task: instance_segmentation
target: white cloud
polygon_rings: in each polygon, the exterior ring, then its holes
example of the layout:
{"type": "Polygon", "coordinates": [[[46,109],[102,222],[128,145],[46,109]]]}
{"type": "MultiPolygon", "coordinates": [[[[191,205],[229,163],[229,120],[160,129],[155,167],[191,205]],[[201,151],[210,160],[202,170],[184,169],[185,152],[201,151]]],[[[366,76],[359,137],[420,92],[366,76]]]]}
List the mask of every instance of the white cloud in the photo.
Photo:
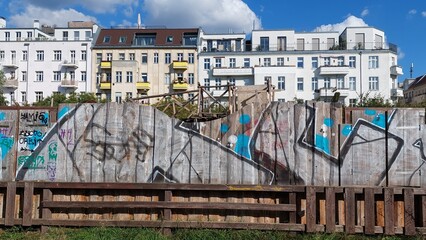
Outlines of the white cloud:
{"type": "Polygon", "coordinates": [[[397,47],[398,56],[398,60],[400,60],[404,58],[405,56],[405,54],[400,47],[397,47]]]}
{"type": "Polygon", "coordinates": [[[368,15],[369,13],[369,9],[365,8],[367,9],[364,9],[361,13],[361,17],[364,17],[368,15]]]}
{"type": "Polygon", "coordinates": [[[51,26],[55,25],[60,26],[66,26],[69,21],[79,20],[84,21],[92,21],[96,22],[96,18],[84,14],[73,9],[50,10],[45,8],[28,5],[26,9],[22,12],[9,17],[8,24],[17,27],[32,27],[35,19],[39,20],[40,24],[46,24],[51,26]]]}
{"type": "Polygon", "coordinates": [[[410,16],[411,15],[415,15],[417,12],[417,10],[415,9],[413,9],[409,11],[410,16]]]}
{"type": "Polygon", "coordinates": [[[350,15],[341,23],[332,24],[322,25],[314,29],[315,32],[319,32],[336,31],[340,33],[343,32],[346,27],[357,27],[368,26],[364,21],[363,19],[355,17],[356,16],[350,15]]]}
{"type": "Polygon", "coordinates": [[[254,23],[256,29],[261,28],[261,21],[251,9],[241,0],[182,0],[178,1],[174,0],[144,0],[143,7],[144,13],[142,17],[145,25],[164,25],[170,27],[197,27],[201,26],[206,32],[226,32],[231,29],[234,32],[250,32],[254,23]]]}
{"type": "Polygon", "coordinates": [[[421,13],[423,17],[426,17],[426,11],[424,11],[421,13]]]}

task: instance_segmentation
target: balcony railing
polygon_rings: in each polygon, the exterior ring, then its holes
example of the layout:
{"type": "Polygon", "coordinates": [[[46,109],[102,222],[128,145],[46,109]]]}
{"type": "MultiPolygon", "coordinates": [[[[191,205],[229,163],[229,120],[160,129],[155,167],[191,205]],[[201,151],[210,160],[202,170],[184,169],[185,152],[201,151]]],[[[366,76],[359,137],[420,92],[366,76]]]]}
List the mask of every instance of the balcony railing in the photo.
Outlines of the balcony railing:
{"type": "Polygon", "coordinates": [[[9,78],[7,79],[6,79],[3,85],[3,88],[10,88],[14,89],[18,88],[18,79],[14,78],[9,78]]]}
{"type": "Polygon", "coordinates": [[[340,43],[336,40],[333,44],[331,43],[308,43],[300,44],[287,42],[286,44],[259,44],[247,45],[247,49],[251,49],[251,51],[263,52],[288,51],[325,51],[332,50],[330,51],[341,50],[388,50],[392,52],[397,53],[397,45],[391,43],[383,42],[371,42],[357,43],[353,42],[347,43],[340,43]]]}
{"type": "Polygon", "coordinates": [[[19,67],[16,61],[10,61],[12,62],[7,62],[2,64],[3,67],[6,68],[17,68],[19,67]]]}
{"type": "Polygon", "coordinates": [[[187,79],[177,79],[173,81],[173,90],[187,90],[189,87],[189,85],[187,81],[185,80],[187,79]]]}
{"type": "Polygon", "coordinates": [[[327,65],[325,66],[321,66],[319,69],[319,75],[345,75],[349,73],[349,66],[343,66],[345,65],[340,66],[336,65],[337,66],[327,65]]]}
{"type": "Polygon", "coordinates": [[[110,61],[101,61],[100,65],[101,69],[111,69],[112,66],[112,62],[110,61]]]}
{"type": "Polygon", "coordinates": [[[173,61],[172,65],[173,69],[184,70],[186,70],[188,67],[188,62],[186,61],[173,61]]]}
{"type": "Polygon", "coordinates": [[[64,88],[78,88],[78,82],[76,80],[64,79],[61,82],[61,87],[64,88]]]}
{"type": "Polygon", "coordinates": [[[78,68],[78,63],[74,60],[64,60],[62,64],[63,67],[78,68]]]}
{"type": "Polygon", "coordinates": [[[111,90],[111,82],[100,82],[99,86],[100,90],[111,90]]]}
{"type": "Polygon", "coordinates": [[[253,68],[249,67],[247,68],[213,68],[213,73],[212,71],[213,76],[249,76],[253,75],[253,68]]]}
{"type": "Polygon", "coordinates": [[[136,86],[137,90],[146,90],[144,91],[150,90],[150,83],[148,82],[136,82],[136,86]]]}
{"type": "Polygon", "coordinates": [[[390,74],[394,76],[396,76],[403,75],[403,71],[401,66],[395,65],[393,66],[391,66],[390,70],[390,74]]]}

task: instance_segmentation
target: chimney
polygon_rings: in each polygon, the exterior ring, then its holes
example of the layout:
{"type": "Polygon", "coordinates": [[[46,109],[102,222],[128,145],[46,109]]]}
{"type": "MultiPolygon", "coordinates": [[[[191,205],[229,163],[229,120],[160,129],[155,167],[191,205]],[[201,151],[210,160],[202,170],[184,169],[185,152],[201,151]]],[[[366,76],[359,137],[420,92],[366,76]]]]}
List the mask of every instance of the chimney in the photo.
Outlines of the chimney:
{"type": "Polygon", "coordinates": [[[39,20],[34,20],[34,22],[33,27],[39,29],[40,29],[40,25],[39,20]]]}

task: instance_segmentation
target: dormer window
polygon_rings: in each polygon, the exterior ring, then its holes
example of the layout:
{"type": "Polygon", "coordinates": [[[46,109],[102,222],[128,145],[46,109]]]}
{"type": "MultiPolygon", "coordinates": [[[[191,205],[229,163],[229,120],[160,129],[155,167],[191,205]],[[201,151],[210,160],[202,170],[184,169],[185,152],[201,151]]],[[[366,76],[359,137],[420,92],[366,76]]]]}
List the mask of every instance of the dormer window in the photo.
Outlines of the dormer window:
{"type": "Polygon", "coordinates": [[[173,41],[173,36],[167,36],[166,41],[166,43],[172,43],[173,41]]]}
{"type": "Polygon", "coordinates": [[[125,36],[120,36],[119,39],[119,43],[125,43],[127,39],[127,37],[125,36]]]}
{"type": "Polygon", "coordinates": [[[110,36],[104,36],[103,41],[103,43],[109,43],[110,41],[110,36]]]}

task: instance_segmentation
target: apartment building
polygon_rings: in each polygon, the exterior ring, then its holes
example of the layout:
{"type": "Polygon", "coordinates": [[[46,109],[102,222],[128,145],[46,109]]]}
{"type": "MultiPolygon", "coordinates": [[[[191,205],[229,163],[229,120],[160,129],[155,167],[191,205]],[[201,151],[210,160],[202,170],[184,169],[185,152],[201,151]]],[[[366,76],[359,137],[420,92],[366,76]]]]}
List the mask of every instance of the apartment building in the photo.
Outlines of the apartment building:
{"type": "Polygon", "coordinates": [[[405,103],[411,104],[415,104],[422,103],[426,101],[426,74],[415,78],[404,79],[404,97],[405,103]]]}
{"type": "Polygon", "coordinates": [[[61,93],[68,94],[74,92],[92,92],[90,81],[91,71],[91,45],[93,39],[99,31],[99,27],[92,22],[69,22],[67,27],[62,28],[40,25],[39,20],[34,21],[33,27],[27,28],[8,28],[5,19],[1,17],[0,30],[0,68],[5,74],[6,80],[3,86],[3,93],[10,104],[30,104],[41,100],[55,93],[61,93]]]}
{"type": "Polygon", "coordinates": [[[395,45],[384,42],[385,36],[384,32],[372,27],[348,27],[340,34],[336,32],[319,32],[299,33],[292,30],[256,30],[252,32],[251,40],[241,39],[242,34],[202,34],[200,39],[201,49],[199,56],[199,75],[200,83],[206,85],[220,85],[227,81],[236,85],[259,85],[269,81],[276,87],[275,100],[280,101],[291,101],[297,99],[331,101],[335,94],[339,101],[348,105],[353,105],[357,103],[361,96],[371,96],[379,95],[387,99],[394,100],[402,96],[402,90],[398,88],[398,76],[402,74],[402,69],[397,63],[397,49],[395,45]],[[233,42],[246,42],[245,47],[237,48],[209,48],[210,45],[227,42],[231,47],[233,42]]]}
{"type": "MultiPolygon", "coordinates": [[[[178,93],[197,88],[197,51],[199,32],[198,28],[188,29],[174,29],[162,28],[158,29],[142,28],[114,28],[101,30],[92,51],[94,58],[92,62],[93,73],[92,78],[92,87],[100,98],[115,102],[120,102],[127,99],[145,96],[153,96],[168,93],[178,93]]],[[[159,98],[152,98],[143,102],[152,104],[156,102],[159,98]]],[[[189,94],[190,98],[195,94],[189,94]]]]}

